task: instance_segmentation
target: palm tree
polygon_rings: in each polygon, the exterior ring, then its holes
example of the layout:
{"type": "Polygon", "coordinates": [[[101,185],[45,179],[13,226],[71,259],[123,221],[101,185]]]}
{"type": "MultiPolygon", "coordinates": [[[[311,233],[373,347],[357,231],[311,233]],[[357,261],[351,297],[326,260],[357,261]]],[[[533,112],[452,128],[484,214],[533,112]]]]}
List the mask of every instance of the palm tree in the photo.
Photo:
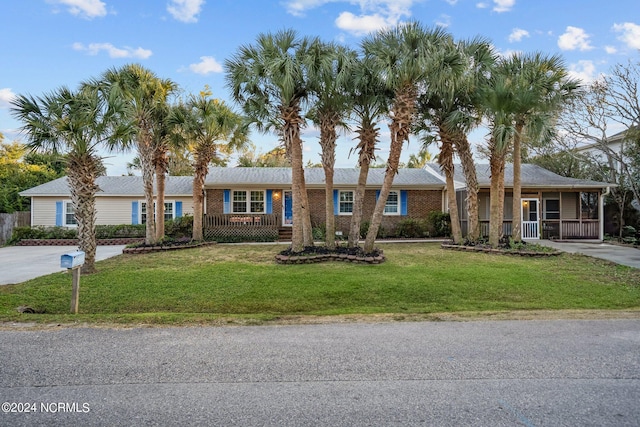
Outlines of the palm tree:
{"type": "Polygon", "coordinates": [[[353,208],[348,239],[348,247],[353,248],[358,247],[360,236],[360,229],[362,221],[364,199],[368,173],[372,161],[376,159],[375,151],[379,136],[380,129],[377,124],[378,118],[386,114],[393,95],[384,85],[379,70],[375,70],[375,65],[371,59],[361,58],[355,65],[347,86],[353,102],[352,112],[357,124],[356,132],[358,142],[355,148],[358,152],[358,158],[359,176],[354,198],[353,208]]]}
{"type": "Polygon", "coordinates": [[[194,210],[193,235],[193,240],[203,240],[203,218],[204,184],[208,171],[209,164],[222,152],[228,152],[232,149],[242,148],[248,141],[248,130],[244,125],[244,118],[234,112],[223,102],[201,93],[199,96],[192,96],[185,106],[175,107],[171,122],[179,127],[179,135],[185,139],[186,145],[192,153],[194,158],[193,205],[194,210]]]}
{"type": "Polygon", "coordinates": [[[578,82],[568,78],[568,74],[560,55],[546,56],[540,53],[526,55],[514,54],[502,62],[497,71],[510,76],[514,93],[514,102],[513,117],[515,124],[513,139],[513,214],[512,237],[516,242],[521,240],[521,167],[522,153],[521,144],[526,132],[530,137],[535,138],[549,132],[550,124],[548,119],[553,120],[554,114],[558,112],[578,88],[578,82]]]}
{"type": "MultiPolygon", "coordinates": [[[[98,79],[88,84],[97,89],[110,105],[118,105],[126,108],[126,118],[137,130],[137,134],[134,139],[141,165],[146,209],[146,231],[145,244],[153,244],[157,239],[154,215],[154,206],[153,187],[155,172],[155,163],[158,159],[156,145],[159,139],[157,135],[161,128],[159,121],[159,112],[166,108],[169,96],[177,90],[177,85],[169,79],[162,79],[158,77],[151,71],[138,64],[130,64],[117,69],[109,69],[98,79]]],[[[128,149],[131,142],[125,141],[114,146],[113,149],[128,149]]],[[[165,209],[163,203],[160,209],[165,209]]]]}
{"type": "Polygon", "coordinates": [[[350,99],[345,90],[345,83],[352,71],[356,53],[334,44],[329,44],[318,41],[313,44],[307,59],[307,66],[310,92],[314,97],[314,103],[307,116],[320,128],[320,144],[322,151],[321,158],[325,176],[325,246],[330,249],[335,249],[335,226],[333,184],[337,130],[339,126],[346,127],[344,121],[350,110],[350,99]]]}
{"type": "Polygon", "coordinates": [[[443,44],[440,52],[442,65],[437,72],[441,75],[435,79],[435,84],[425,84],[423,94],[420,98],[419,107],[421,122],[420,128],[431,129],[425,122],[432,124],[438,134],[441,144],[441,152],[438,159],[446,178],[448,202],[451,219],[453,241],[458,242],[463,238],[459,222],[457,202],[455,195],[453,155],[456,151],[460,159],[466,182],[468,222],[467,239],[473,241],[479,238],[478,195],[478,183],[471,148],[467,138],[468,132],[480,123],[481,117],[474,105],[475,93],[488,68],[493,65],[495,58],[488,41],[478,38],[467,41],[443,44]]]}
{"type": "Polygon", "coordinates": [[[225,62],[227,84],[231,89],[234,100],[242,105],[244,113],[257,128],[262,131],[276,130],[282,139],[291,162],[293,203],[292,252],[301,252],[305,245],[312,244],[310,215],[305,186],[302,150],[301,128],[305,123],[302,111],[309,97],[308,83],[304,65],[310,48],[318,39],[299,38],[294,30],[283,30],[273,34],[260,34],[255,45],[242,46],[234,56],[225,62]]]}
{"type": "Polygon", "coordinates": [[[451,37],[441,29],[426,30],[414,21],[391,29],[382,31],[362,41],[362,47],[366,56],[370,58],[381,72],[386,86],[395,93],[391,109],[390,135],[391,139],[389,155],[384,180],[365,241],[364,249],[365,253],[371,253],[380,227],[387,198],[397,171],[404,142],[408,141],[414,119],[418,94],[418,84],[431,74],[435,67],[431,59],[438,46],[451,37]]]}
{"type": "Polygon", "coordinates": [[[78,229],[79,249],[85,252],[85,263],[82,268],[83,273],[95,273],[96,238],[95,233],[95,195],[99,188],[96,184],[96,178],[102,170],[102,164],[98,152],[99,146],[104,143],[112,143],[120,139],[126,139],[127,131],[126,125],[113,123],[107,109],[95,92],[87,90],[73,91],[64,86],[40,97],[19,95],[12,102],[12,114],[25,125],[21,129],[27,134],[28,148],[34,151],[47,151],[66,154],[66,169],[74,212],[78,229]]]}

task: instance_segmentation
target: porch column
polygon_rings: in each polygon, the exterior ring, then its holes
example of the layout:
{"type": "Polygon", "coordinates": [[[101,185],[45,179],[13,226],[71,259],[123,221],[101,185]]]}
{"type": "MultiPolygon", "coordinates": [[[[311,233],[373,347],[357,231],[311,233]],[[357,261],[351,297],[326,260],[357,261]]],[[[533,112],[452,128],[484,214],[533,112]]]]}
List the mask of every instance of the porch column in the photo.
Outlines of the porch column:
{"type": "Polygon", "coordinates": [[[604,240],[604,197],[605,197],[601,191],[599,191],[599,199],[598,197],[599,203],[598,209],[599,231],[599,240],[602,241],[604,240]]]}

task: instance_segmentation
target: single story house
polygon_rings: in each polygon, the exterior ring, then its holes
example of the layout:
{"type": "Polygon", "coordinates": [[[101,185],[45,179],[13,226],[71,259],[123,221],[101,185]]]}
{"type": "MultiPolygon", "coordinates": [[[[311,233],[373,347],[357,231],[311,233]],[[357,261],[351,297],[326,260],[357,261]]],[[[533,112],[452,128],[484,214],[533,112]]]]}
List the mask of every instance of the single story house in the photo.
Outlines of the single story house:
{"type": "MultiPolygon", "coordinates": [[[[142,177],[136,176],[101,176],[96,179],[99,190],[96,196],[96,225],[139,224],[146,223],[146,204],[144,197],[142,177]]],[[[71,201],[67,178],[63,177],[21,192],[20,196],[31,197],[31,226],[52,226],[75,227],[74,207],[71,201]]],[[[165,219],[171,219],[192,213],[192,177],[169,177],[166,182],[165,199],[165,219]]]]}
{"type": "MultiPolygon", "coordinates": [[[[292,223],[292,192],[290,168],[223,168],[213,167],[205,179],[205,236],[215,237],[220,230],[231,233],[247,235],[246,230],[261,232],[286,234],[292,223]]],[[[535,165],[525,164],[522,168],[522,190],[523,230],[528,230],[524,237],[532,239],[541,238],[603,238],[603,194],[611,184],[562,177],[535,165]]],[[[394,179],[393,187],[387,200],[382,228],[391,231],[401,220],[409,218],[422,219],[431,211],[447,211],[445,180],[437,164],[429,164],[423,169],[401,169],[394,179]]],[[[100,189],[96,197],[97,224],[140,224],[145,222],[146,212],[141,177],[123,176],[119,177],[99,177],[97,183],[100,189]]],[[[75,221],[66,178],[61,178],[19,193],[32,199],[32,225],[73,227],[75,221]]],[[[348,234],[359,170],[355,168],[339,168],[335,170],[333,197],[337,232],[348,234]]],[[[169,177],[166,182],[166,219],[192,214],[192,177],[169,177]]],[[[305,174],[312,225],[319,226],[325,223],[325,182],[323,168],[307,168],[305,174]]],[[[385,172],[385,168],[372,168],[369,172],[365,194],[363,221],[369,221],[381,188],[385,172]]],[[[490,175],[488,165],[478,165],[480,217],[483,235],[488,235],[490,175]]],[[[512,168],[508,166],[505,175],[505,234],[510,234],[512,213],[512,168]]],[[[459,209],[464,232],[468,216],[464,208],[465,185],[461,167],[457,164],[455,176],[459,209]]]]}
{"type": "MultiPolygon", "coordinates": [[[[523,239],[595,239],[602,240],[604,236],[604,196],[614,184],[563,177],[534,164],[521,164],[521,201],[522,235],[523,239]]],[[[481,234],[488,235],[490,212],[490,168],[488,164],[478,164],[476,168],[479,190],[478,197],[481,234]]],[[[505,235],[511,235],[513,212],[513,164],[508,164],[505,168],[505,187],[503,231],[505,235]]],[[[463,208],[466,196],[465,181],[462,168],[456,165],[454,178],[457,190],[457,198],[461,219],[463,234],[467,230],[468,212],[463,208]]],[[[438,166],[428,165],[432,168],[438,166]]]]}

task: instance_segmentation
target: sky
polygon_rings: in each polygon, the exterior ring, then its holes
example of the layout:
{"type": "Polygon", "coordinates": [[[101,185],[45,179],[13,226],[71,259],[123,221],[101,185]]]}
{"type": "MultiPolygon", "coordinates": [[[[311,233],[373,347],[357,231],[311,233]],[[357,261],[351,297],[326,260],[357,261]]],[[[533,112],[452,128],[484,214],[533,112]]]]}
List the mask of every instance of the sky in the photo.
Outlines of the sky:
{"type": "MultiPolygon", "coordinates": [[[[107,69],[137,62],[163,78],[171,79],[180,86],[182,96],[199,92],[208,84],[214,97],[222,99],[239,112],[241,106],[235,105],[225,84],[224,61],[232,57],[240,46],[254,43],[257,35],[292,28],[302,36],[315,36],[356,48],[365,37],[373,32],[412,20],[421,22],[426,27],[445,27],[457,40],[481,36],[490,39],[500,54],[539,52],[561,55],[572,75],[587,83],[609,72],[614,64],[640,60],[640,0],[248,0],[0,0],[3,34],[0,38],[0,129],[6,142],[25,139],[19,132],[21,124],[12,117],[9,108],[11,99],[18,94],[39,96],[63,86],[75,88],[83,81],[97,77],[107,69]]],[[[355,145],[352,134],[342,134],[338,141],[336,167],[355,167],[357,156],[348,152],[355,145]]],[[[309,125],[303,132],[305,161],[320,162],[319,131],[309,125]]],[[[126,174],[126,164],[135,153],[105,153],[108,175],[126,174]]],[[[277,136],[252,132],[251,140],[263,154],[278,145],[277,136]]],[[[414,137],[404,149],[402,161],[419,151],[421,143],[414,137]]],[[[386,159],[389,138],[387,126],[383,124],[379,156],[386,159]]],[[[469,137],[473,145],[485,144],[486,131],[478,130],[469,137]]]]}

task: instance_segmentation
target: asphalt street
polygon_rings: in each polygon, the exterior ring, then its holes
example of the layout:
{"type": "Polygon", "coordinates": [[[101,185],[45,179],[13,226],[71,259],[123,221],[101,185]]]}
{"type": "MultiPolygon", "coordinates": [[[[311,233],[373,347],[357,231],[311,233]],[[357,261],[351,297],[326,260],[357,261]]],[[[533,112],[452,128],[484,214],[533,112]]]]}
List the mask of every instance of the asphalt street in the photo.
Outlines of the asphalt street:
{"type": "Polygon", "coordinates": [[[321,325],[113,329],[103,328],[52,328],[34,331],[17,328],[0,331],[0,399],[3,403],[0,424],[15,426],[50,425],[113,426],[117,425],[290,426],[358,426],[362,425],[433,426],[640,426],[640,320],[504,321],[327,324],[321,325]]]}

